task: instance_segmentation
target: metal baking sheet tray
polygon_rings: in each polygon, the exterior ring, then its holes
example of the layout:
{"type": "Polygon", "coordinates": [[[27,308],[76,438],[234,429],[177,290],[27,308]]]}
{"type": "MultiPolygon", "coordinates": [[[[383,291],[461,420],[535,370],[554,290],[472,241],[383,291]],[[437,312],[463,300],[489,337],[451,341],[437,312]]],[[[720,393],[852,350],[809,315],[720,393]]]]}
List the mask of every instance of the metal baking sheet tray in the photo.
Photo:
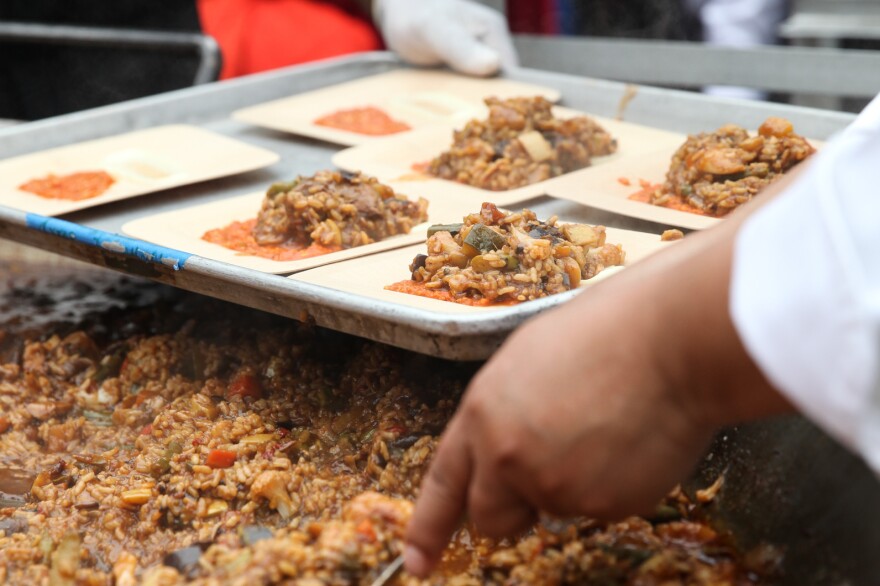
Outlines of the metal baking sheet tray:
{"type": "MultiPolygon", "coordinates": [[[[456,315],[435,313],[350,294],[160,247],[121,235],[121,225],[144,216],[264,189],[271,182],[332,167],[331,156],[339,149],[335,145],[252,126],[229,117],[234,110],[406,66],[391,54],[379,52],[347,57],[192,88],[64,116],[0,129],[0,159],[162,124],[186,123],[196,125],[278,153],[282,160],[271,167],[241,175],[176,188],[145,197],[116,202],[54,218],[32,215],[0,206],[0,236],[88,262],[296,319],[311,319],[319,325],[425,353],[462,361],[487,358],[517,325],[532,316],[571,297],[567,294],[524,304],[507,311],[456,315]]],[[[802,134],[824,140],[853,120],[852,115],[780,105],[726,100],[685,92],[640,86],[624,110],[624,120],[678,132],[700,132],[730,121],[754,129],[769,115],[789,117],[802,134]]],[[[506,74],[511,79],[546,85],[560,90],[563,105],[607,117],[616,117],[620,105],[634,88],[620,83],[524,69],[506,74]]],[[[665,226],[615,215],[562,200],[542,197],[523,203],[543,216],[557,214],[569,220],[599,223],[615,227],[659,233],[665,226]]]]}

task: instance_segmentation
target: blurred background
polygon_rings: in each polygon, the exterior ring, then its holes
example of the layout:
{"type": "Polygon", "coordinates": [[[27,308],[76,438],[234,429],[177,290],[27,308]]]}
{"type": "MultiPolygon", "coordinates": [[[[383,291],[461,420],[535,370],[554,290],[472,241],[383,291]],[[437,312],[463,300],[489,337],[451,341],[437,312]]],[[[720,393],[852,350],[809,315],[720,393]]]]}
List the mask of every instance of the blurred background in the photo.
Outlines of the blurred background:
{"type": "MultiPolygon", "coordinates": [[[[522,65],[568,73],[697,90],[729,83],[735,88],[708,88],[722,95],[787,102],[855,112],[864,104],[872,87],[865,90],[865,77],[876,77],[876,60],[864,61],[864,53],[876,51],[880,37],[880,0],[485,0],[485,4],[504,12],[516,39],[522,65]],[[851,69],[851,75],[832,84],[822,83],[815,68],[851,69]],[[768,51],[767,46],[820,49],[812,61],[809,53],[768,51]],[[722,52],[700,51],[703,42],[722,52]]],[[[0,1],[0,120],[34,120],[221,79],[354,52],[381,49],[383,45],[364,8],[367,3],[350,0],[119,0],[114,2],[29,0],[0,1]]]]}

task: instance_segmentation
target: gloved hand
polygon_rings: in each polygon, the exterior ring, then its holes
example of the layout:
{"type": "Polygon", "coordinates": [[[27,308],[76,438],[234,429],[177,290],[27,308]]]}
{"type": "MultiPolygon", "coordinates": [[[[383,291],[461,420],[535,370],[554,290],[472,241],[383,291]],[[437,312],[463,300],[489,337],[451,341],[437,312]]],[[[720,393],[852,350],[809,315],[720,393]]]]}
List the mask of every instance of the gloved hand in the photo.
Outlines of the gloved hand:
{"type": "Polygon", "coordinates": [[[496,11],[468,0],[374,0],[374,20],[382,33],[388,47],[408,62],[419,65],[445,64],[456,70],[467,74],[481,76],[491,75],[500,69],[516,66],[517,57],[504,17],[496,11]]]}

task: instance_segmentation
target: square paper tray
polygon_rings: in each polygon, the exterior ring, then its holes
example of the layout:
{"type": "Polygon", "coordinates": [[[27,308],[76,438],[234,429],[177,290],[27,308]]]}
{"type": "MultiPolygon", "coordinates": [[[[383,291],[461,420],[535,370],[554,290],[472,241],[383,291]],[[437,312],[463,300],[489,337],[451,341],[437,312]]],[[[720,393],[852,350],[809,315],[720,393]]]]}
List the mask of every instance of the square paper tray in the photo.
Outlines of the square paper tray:
{"type": "Polygon", "coordinates": [[[717,218],[667,208],[629,199],[631,195],[641,190],[640,181],[646,181],[652,184],[663,184],[673,154],[679,145],[636,156],[624,157],[607,165],[588,168],[546,181],[546,194],[558,197],[614,213],[668,225],[694,230],[708,228],[722,221],[717,218]]]}
{"type": "MultiPolygon", "coordinates": [[[[315,284],[368,299],[396,304],[428,312],[434,315],[452,317],[465,314],[473,315],[490,313],[515,315],[534,301],[511,306],[476,307],[387,290],[385,286],[409,278],[407,268],[417,254],[425,254],[425,242],[418,245],[398,249],[351,261],[347,261],[292,275],[289,279],[315,284]]],[[[671,242],[661,242],[659,235],[609,228],[607,232],[607,242],[622,245],[626,255],[626,266],[608,268],[595,277],[584,282],[576,292],[587,294],[589,287],[644,258],[672,244],[671,242]]],[[[568,299],[570,295],[566,294],[564,298],[568,299]]],[[[552,298],[544,298],[550,302],[552,298]]]]}
{"type": "MultiPolygon", "coordinates": [[[[622,157],[606,165],[597,165],[545,181],[545,192],[549,195],[566,199],[588,206],[621,215],[666,225],[695,230],[710,228],[723,219],[654,205],[629,199],[631,195],[642,189],[640,183],[644,181],[653,185],[662,184],[665,180],[671,159],[680,144],[641,154],[622,157]]],[[[823,142],[810,139],[811,144],[818,149],[823,146],[823,142]]]]}
{"type": "Polygon", "coordinates": [[[24,155],[0,161],[0,204],[25,211],[53,216],[176,187],[249,171],[270,165],[280,158],[273,152],[189,125],[166,125],[150,129],[122,134],[24,155]],[[20,190],[18,186],[31,179],[44,177],[49,174],[64,175],[77,172],[99,170],[108,171],[116,180],[106,192],[95,197],[77,201],[45,198],[20,190]]]}
{"type": "Polygon", "coordinates": [[[345,145],[356,145],[374,141],[376,137],[318,125],[314,122],[317,118],[337,111],[367,106],[378,107],[394,119],[406,123],[413,129],[448,122],[452,119],[480,111],[484,98],[491,96],[506,98],[524,95],[541,95],[553,102],[559,101],[560,93],[553,88],[501,78],[471,78],[437,70],[400,69],[242,109],[233,113],[234,118],[259,126],[345,145]]]}

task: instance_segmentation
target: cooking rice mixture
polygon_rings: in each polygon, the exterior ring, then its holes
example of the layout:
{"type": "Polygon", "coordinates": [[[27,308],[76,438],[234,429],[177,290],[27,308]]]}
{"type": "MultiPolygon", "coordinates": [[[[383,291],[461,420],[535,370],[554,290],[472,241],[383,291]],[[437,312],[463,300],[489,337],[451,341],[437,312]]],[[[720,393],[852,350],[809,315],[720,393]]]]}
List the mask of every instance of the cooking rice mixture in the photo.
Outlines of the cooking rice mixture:
{"type": "Polygon", "coordinates": [[[525,186],[589,166],[592,157],[613,154],[617,148],[616,140],[591,118],[583,116],[566,119],[556,118],[552,112],[552,104],[543,97],[505,99],[489,98],[484,101],[490,110],[487,120],[472,120],[461,130],[454,132],[452,146],[430,162],[428,170],[432,175],[490,190],[499,191],[525,186]]]}
{"type": "MultiPolygon", "coordinates": [[[[146,283],[84,276],[47,283],[20,283],[0,294],[0,584],[96,585],[367,585],[402,550],[402,536],[420,483],[443,428],[475,367],[424,357],[146,283]],[[71,306],[87,313],[70,319],[71,306]]],[[[463,526],[437,574],[423,582],[402,574],[397,584],[519,584],[738,585],[759,583],[758,574],[718,533],[700,521],[700,508],[677,491],[661,505],[653,519],[632,518],[609,525],[582,519],[571,523],[545,522],[519,539],[494,543],[463,526]]]]}

